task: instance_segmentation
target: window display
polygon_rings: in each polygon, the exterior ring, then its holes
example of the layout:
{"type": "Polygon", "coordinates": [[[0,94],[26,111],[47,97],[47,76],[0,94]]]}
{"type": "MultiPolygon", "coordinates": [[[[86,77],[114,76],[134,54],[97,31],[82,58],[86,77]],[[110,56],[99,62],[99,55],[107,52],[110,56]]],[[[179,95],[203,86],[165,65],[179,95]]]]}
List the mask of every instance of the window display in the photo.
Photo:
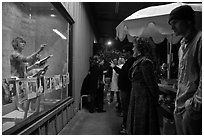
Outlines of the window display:
{"type": "MultiPolygon", "coordinates": [[[[3,132],[14,126],[35,115],[37,115],[50,109],[56,105],[59,102],[68,97],[68,68],[69,60],[68,62],[69,36],[69,24],[56,8],[50,2],[3,2],[2,5],[2,65],[2,89],[2,115],[3,132]],[[16,73],[14,69],[13,73],[10,72],[12,65],[15,67],[15,63],[11,65],[10,61],[10,57],[15,50],[15,43],[11,43],[17,37],[20,41],[16,44],[20,47],[18,52],[24,57],[19,68],[22,68],[22,75],[12,75],[16,73]],[[38,49],[42,49],[39,53],[38,49]],[[47,45],[42,48],[42,45],[47,45]],[[32,69],[29,67],[33,65],[32,69]],[[66,76],[64,79],[63,75],[66,76]],[[62,83],[66,81],[66,83],[62,83]]],[[[21,58],[20,54],[15,54],[17,59],[21,58]]]]}
{"type": "Polygon", "coordinates": [[[54,78],[55,89],[57,90],[63,88],[61,87],[62,83],[61,85],[61,80],[60,75],[55,75],[54,78]]]}
{"type": "Polygon", "coordinates": [[[16,101],[20,104],[23,104],[28,98],[28,94],[27,87],[28,89],[27,85],[27,81],[25,79],[21,79],[17,81],[17,96],[16,96],[18,100],[16,101]]]}
{"type": "Polygon", "coordinates": [[[40,95],[43,94],[44,94],[45,89],[44,82],[44,78],[45,80],[44,76],[39,77],[37,79],[37,83],[38,91],[40,95]]]}
{"type": "Polygon", "coordinates": [[[13,99],[12,101],[12,97],[16,95],[16,85],[14,80],[10,79],[3,79],[2,82],[2,103],[3,105],[7,104],[12,103],[13,99]]]}
{"type": "Polygon", "coordinates": [[[50,77],[45,77],[44,82],[45,87],[44,85],[45,88],[45,94],[51,92],[51,81],[50,77]]]}

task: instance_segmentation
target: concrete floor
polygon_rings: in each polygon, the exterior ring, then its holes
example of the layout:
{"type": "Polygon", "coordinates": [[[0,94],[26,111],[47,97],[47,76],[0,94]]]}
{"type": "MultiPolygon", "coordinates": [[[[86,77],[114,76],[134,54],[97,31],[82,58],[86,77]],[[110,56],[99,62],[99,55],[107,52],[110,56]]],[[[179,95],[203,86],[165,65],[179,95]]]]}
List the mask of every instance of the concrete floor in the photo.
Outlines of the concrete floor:
{"type": "Polygon", "coordinates": [[[115,106],[115,102],[114,102],[110,104],[105,103],[105,108],[106,112],[100,113],[96,112],[92,113],[90,113],[85,109],[79,110],[75,117],[60,131],[59,135],[119,135],[119,132],[122,121],[122,117],[119,116],[119,113],[116,112],[115,106]]]}
{"type": "MultiPolygon", "coordinates": [[[[122,117],[118,116],[120,115],[116,110],[115,108],[116,102],[109,104],[108,105],[107,100],[103,108],[107,111],[103,113],[99,113],[97,112],[91,113],[87,110],[85,109],[79,110],[73,119],[60,131],[59,135],[120,135],[119,131],[121,130],[122,117]]],[[[166,119],[161,116],[160,118],[163,119],[162,122],[163,123],[160,128],[161,134],[164,135],[175,135],[175,126],[170,122],[166,119]]]]}

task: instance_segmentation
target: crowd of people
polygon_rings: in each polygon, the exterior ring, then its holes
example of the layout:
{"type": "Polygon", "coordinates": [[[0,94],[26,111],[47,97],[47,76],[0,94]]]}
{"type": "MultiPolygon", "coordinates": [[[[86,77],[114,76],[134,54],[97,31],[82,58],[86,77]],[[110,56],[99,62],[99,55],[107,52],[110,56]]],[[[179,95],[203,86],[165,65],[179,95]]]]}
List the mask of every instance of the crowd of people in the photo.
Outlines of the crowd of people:
{"type": "MultiPolygon", "coordinates": [[[[90,68],[89,73],[86,78],[91,82],[85,83],[82,89],[87,88],[85,90],[89,91],[90,99],[90,112],[93,113],[94,111],[105,112],[103,105],[105,96],[104,91],[110,90],[110,104],[114,99],[114,93],[116,96],[117,108],[121,113],[123,117],[122,128],[120,132],[123,134],[136,135],[142,134],[143,135],[156,135],[160,134],[159,118],[158,115],[159,97],[161,93],[158,86],[158,81],[156,73],[156,60],[151,39],[144,37],[135,37],[133,44],[132,55],[130,50],[126,52],[126,56],[120,56],[109,61],[109,67],[105,67],[104,62],[106,62],[100,55],[94,55],[90,60],[90,68]],[[110,88],[107,88],[107,81],[109,81],[110,88]],[[107,77],[110,80],[106,80],[107,77]]],[[[202,33],[195,29],[195,14],[193,10],[190,6],[180,6],[172,11],[169,16],[169,24],[177,36],[182,36],[181,46],[178,52],[179,56],[178,81],[177,92],[175,100],[174,121],[175,121],[176,133],[180,135],[195,134],[202,134],[202,63],[201,59],[202,57],[201,53],[202,39],[202,33]]],[[[162,64],[162,77],[166,77],[166,64],[162,64]]]]}
{"type": "MultiPolygon", "coordinates": [[[[117,111],[120,112],[123,119],[120,133],[132,135],[156,135],[160,134],[160,130],[158,112],[159,101],[161,93],[158,86],[158,80],[156,71],[157,65],[155,54],[153,47],[152,38],[142,37],[135,37],[133,41],[133,49],[125,51],[123,54],[116,51],[114,51],[112,58],[107,58],[105,54],[97,54],[89,59],[90,69],[82,85],[81,94],[85,94],[89,95],[89,113],[100,112],[107,112],[104,109],[104,100],[110,92],[109,104],[113,102],[115,97],[117,111]]],[[[179,58],[178,71],[178,76],[177,91],[175,99],[174,119],[177,134],[182,135],[196,134],[201,135],[202,133],[202,32],[197,30],[195,26],[195,11],[189,6],[185,6],[178,7],[171,11],[168,22],[174,32],[178,36],[182,36],[178,53],[179,58]]],[[[12,41],[12,45],[15,51],[10,55],[11,76],[17,78],[25,78],[32,74],[32,70],[36,70],[44,65],[39,64],[39,55],[46,45],[42,44],[39,50],[29,56],[25,56],[21,53],[26,45],[26,41],[22,37],[17,37],[12,41]]],[[[25,112],[25,119],[29,110],[29,104],[33,101],[37,104],[39,100],[34,99],[34,100],[28,100],[22,104],[17,101],[17,106],[25,112]]],[[[167,64],[163,63],[161,67],[161,77],[166,79],[167,64]]],[[[172,68],[176,65],[172,63],[172,68]]],[[[45,72],[41,74],[44,75],[45,72]]]]}

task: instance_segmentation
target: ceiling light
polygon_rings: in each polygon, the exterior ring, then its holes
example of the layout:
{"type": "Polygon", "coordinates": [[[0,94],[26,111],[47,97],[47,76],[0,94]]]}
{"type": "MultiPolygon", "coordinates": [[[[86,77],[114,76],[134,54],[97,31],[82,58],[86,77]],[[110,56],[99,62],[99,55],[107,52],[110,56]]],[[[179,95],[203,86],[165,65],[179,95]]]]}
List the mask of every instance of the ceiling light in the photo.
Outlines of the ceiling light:
{"type": "Polygon", "coordinates": [[[107,45],[111,46],[109,45],[112,45],[112,43],[113,42],[109,41],[108,40],[107,45]]]}
{"type": "Polygon", "coordinates": [[[55,17],[57,15],[53,14],[50,14],[51,17],[55,17]]]}
{"type": "Polygon", "coordinates": [[[63,34],[56,29],[53,29],[53,31],[57,34],[63,39],[67,39],[63,34]]]}
{"type": "Polygon", "coordinates": [[[29,15],[29,19],[33,18],[32,17],[31,12],[29,15]]]}

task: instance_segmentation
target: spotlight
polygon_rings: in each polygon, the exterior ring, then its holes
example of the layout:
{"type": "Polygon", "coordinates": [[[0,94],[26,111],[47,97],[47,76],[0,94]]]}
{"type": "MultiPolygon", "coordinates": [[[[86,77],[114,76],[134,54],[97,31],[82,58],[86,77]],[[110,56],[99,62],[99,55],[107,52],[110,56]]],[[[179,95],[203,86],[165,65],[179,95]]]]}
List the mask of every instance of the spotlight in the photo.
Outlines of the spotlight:
{"type": "Polygon", "coordinates": [[[111,46],[109,45],[112,45],[112,43],[113,42],[109,41],[108,40],[107,45],[111,46]]]}

